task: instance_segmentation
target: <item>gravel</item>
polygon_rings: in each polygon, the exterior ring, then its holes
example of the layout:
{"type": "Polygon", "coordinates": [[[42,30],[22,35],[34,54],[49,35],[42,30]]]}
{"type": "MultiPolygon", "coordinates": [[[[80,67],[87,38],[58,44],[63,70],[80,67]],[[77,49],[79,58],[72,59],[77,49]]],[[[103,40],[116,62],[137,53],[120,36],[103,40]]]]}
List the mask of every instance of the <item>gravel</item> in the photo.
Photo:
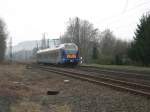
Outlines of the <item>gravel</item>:
{"type": "Polygon", "coordinates": [[[26,68],[24,65],[0,65],[0,76],[1,80],[0,85],[0,92],[6,87],[7,93],[13,93],[8,95],[0,94],[0,112],[6,112],[2,110],[10,112],[149,112],[150,108],[150,100],[142,96],[136,95],[131,94],[127,92],[123,92],[111,89],[111,88],[103,86],[90,83],[86,81],[82,81],[68,77],[40,70],[35,68],[26,68]],[[47,91],[56,91],[59,93],[56,95],[47,95],[47,91]],[[6,106],[8,107],[3,108],[4,104],[10,104],[6,106]],[[3,69],[7,67],[7,69],[3,69]]]}

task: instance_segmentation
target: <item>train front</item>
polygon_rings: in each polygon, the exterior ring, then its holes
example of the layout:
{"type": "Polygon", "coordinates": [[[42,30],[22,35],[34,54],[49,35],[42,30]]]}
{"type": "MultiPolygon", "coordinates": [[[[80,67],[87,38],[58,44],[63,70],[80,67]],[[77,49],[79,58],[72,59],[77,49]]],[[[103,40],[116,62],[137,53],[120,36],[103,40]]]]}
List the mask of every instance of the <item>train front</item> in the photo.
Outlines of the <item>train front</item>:
{"type": "Polygon", "coordinates": [[[64,47],[62,53],[62,63],[65,64],[77,65],[80,61],[79,57],[79,53],[77,45],[73,43],[68,43],[64,44],[64,47]]]}

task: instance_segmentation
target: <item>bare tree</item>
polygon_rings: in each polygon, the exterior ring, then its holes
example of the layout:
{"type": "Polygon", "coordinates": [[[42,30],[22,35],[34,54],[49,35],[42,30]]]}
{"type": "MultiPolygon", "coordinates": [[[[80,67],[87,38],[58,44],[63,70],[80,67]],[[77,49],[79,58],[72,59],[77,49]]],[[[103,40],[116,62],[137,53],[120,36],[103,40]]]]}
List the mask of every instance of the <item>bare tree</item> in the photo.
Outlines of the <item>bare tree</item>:
{"type": "Polygon", "coordinates": [[[71,19],[69,20],[69,24],[67,28],[67,30],[64,35],[63,35],[61,39],[63,43],[64,42],[73,42],[78,45],[80,54],[80,56],[82,56],[84,60],[84,62],[88,62],[92,57],[92,50],[93,42],[97,40],[96,39],[98,33],[98,29],[95,29],[92,24],[85,20],[81,20],[77,17],[73,19],[71,19]]]}
{"type": "Polygon", "coordinates": [[[73,42],[78,45],[80,54],[83,58],[83,62],[87,62],[86,63],[93,61],[99,62],[103,64],[113,64],[117,63],[119,64],[123,59],[126,54],[127,48],[128,46],[127,42],[117,39],[113,33],[108,29],[104,30],[106,31],[100,32],[98,29],[94,28],[93,24],[92,24],[85,20],[81,20],[77,17],[78,18],[70,19],[69,22],[67,29],[67,30],[65,33],[61,38],[61,42],[73,42]]]}
{"type": "Polygon", "coordinates": [[[105,55],[110,55],[114,53],[114,49],[116,41],[116,39],[112,32],[108,29],[106,30],[101,33],[100,48],[101,51],[100,52],[105,55]]]}
{"type": "Polygon", "coordinates": [[[5,56],[6,44],[7,33],[6,32],[5,24],[1,18],[0,21],[0,61],[3,61],[5,56]]]}

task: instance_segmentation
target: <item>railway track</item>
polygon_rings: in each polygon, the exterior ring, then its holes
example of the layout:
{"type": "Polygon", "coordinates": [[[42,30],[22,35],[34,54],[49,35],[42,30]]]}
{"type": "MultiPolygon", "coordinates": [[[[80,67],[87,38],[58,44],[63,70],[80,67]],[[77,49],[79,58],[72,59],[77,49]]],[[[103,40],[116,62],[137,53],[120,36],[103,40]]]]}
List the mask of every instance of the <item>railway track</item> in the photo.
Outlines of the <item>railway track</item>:
{"type": "Polygon", "coordinates": [[[150,85],[150,73],[148,74],[149,73],[145,73],[141,72],[143,73],[135,72],[126,71],[122,71],[118,70],[120,71],[115,70],[105,69],[93,67],[92,68],[90,67],[81,66],[77,67],[77,70],[87,71],[92,73],[96,73],[100,75],[112,77],[114,77],[121,80],[127,81],[131,81],[136,83],[140,83],[148,85],[150,85]]]}
{"type": "Polygon", "coordinates": [[[150,71],[141,71],[129,70],[119,69],[105,68],[96,67],[90,66],[79,66],[78,68],[83,70],[87,69],[85,70],[91,71],[95,71],[108,73],[112,73],[115,74],[113,73],[117,74],[128,75],[136,77],[141,77],[139,78],[143,77],[143,76],[148,78],[149,80],[150,78],[150,71]]]}
{"type": "Polygon", "coordinates": [[[65,68],[45,66],[37,65],[39,66],[33,66],[38,68],[39,68],[39,69],[55,73],[71,77],[87,81],[98,84],[108,86],[112,88],[121,90],[130,92],[134,94],[138,94],[150,98],[150,86],[148,85],[137,83],[121,80],[109,77],[105,76],[107,77],[103,76],[93,75],[93,73],[86,71],[88,72],[82,71],[78,71],[75,69],[65,68]]]}

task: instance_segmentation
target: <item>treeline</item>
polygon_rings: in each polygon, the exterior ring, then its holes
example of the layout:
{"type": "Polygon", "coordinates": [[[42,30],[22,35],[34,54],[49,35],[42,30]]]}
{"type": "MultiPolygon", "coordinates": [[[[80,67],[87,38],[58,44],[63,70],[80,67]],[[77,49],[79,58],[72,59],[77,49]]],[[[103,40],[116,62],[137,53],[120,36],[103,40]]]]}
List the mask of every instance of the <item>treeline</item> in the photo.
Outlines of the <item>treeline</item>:
{"type": "MultiPolygon", "coordinates": [[[[101,31],[93,26],[93,24],[85,20],[82,20],[77,17],[69,20],[68,23],[66,31],[61,37],[60,41],[62,42],[60,43],[72,42],[78,45],[81,58],[82,56],[83,58],[83,62],[86,63],[110,64],[125,65],[138,65],[149,66],[150,64],[150,14],[148,13],[141,17],[140,22],[137,26],[134,37],[133,36],[133,41],[129,42],[120,39],[116,37],[110,29],[107,29],[103,31],[101,31]]],[[[0,18],[0,62],[4,60],[5,57],[6,43],[7,34],[5,24],[0,18]]],[[[35,50],[37,50],[33,52],[35,52],[38,50],[34,49],[35,50]]]]}
{"type": "Polygon", "coordinates": [[[129,56],[133,61],[134,63],[146,66],[149,66],[150,64],[150,13],[146,13],[148,14],[143,15],[141,19],[140,18],[140,22],[137,26],[137,28],[135,32],[134,41],[131,42],[131,46],[129,50],[129,56]]]}
{"type": "Polygon", "coordinates": [[[5,57],[6,43],[7,34],[5,24],[3,20],[1,18],[0,20],[0,62],[2,62],[3,61],[5,57]]]}
{"type": "Polygon", "coordinates": [[[108,29],[105,29],[107,30],[101,32],[96,28],[94,28],[93,24],[85,20],[81,20],[77,17],[78,18],[71,19],[69,20],[66,32],[64,34],[61,38],[61,42],[63,43],[68,42],[73,42],[77,44],[79,48],[80,54],[83,58],[83,62],[86,63],[90,63],[107,64],[124,64],[128,63],[127,52],[128,46],[129,48],[129,43],[127,42],[116,38],[114,34],[108,29]]]}
{"type": "Polygon", "coordinates": [[[148,66],[150,63],[150,15],[146,14],[145,16],[144,14],[140,21],[140,24],[137,25],[137,28],[135,32],[134,40],[131,42],[127,42],[127,41],[116,38],[116,37],[110,29],[106,29],[105,31],[99,31],[99,29],[95,28],[94,28],[93,24],[85,20],[82,20],[77,17],[69,20],[66,31],[62,37],[61,35],[61,42],[63,43],[68,42],[72,42],[77,44],[79,48],[81,58],[82,56],[83,58],[83,62],[85,63],[89,63],[108,64],[112,64],[123,65],[127,64],[127,65],[131,64],[138,65],[144,65],[148,66]]]}

